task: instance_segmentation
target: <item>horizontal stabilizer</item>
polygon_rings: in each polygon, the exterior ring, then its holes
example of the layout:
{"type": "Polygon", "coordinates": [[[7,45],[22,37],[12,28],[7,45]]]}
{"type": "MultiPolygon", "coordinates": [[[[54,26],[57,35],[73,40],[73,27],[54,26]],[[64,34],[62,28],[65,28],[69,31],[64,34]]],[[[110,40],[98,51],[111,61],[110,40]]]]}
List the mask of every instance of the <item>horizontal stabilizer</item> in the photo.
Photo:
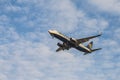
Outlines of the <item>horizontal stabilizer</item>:
{"type": "Polygon", "coordinates": [[[96,48],[98,49],[93,49],[92,52],[103,49],[101,48],[96,48]]]}
{"type": "MultiPolygon", "coordinates": [[[[101,48],[96,48],[98,49],[93,49],[92,52],[103,49],[101,48]]],[[[84,55],[90,54],[88,53],[84,53],[84,55]]]]}

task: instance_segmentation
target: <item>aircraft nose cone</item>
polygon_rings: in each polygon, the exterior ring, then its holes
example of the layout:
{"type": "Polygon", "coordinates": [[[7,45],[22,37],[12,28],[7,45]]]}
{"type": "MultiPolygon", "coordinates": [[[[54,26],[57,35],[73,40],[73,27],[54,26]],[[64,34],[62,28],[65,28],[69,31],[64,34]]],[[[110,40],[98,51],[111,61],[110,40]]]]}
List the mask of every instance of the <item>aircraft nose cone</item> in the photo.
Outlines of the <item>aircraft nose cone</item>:
{"type": "Polygon", "coordinates": [[[52,35],[53,34],[52,30],[48,30],[49,34],[52,35]]]}
{"type": "Polygon", "coordinates": [[[51,30],[48,30],[49,33],[51,33],[51,30]]]}
{"type": "Polygon", "coordinates": [[[53,33],[52,30],[48,30],[49,34],[53,37],[53,33]]]}

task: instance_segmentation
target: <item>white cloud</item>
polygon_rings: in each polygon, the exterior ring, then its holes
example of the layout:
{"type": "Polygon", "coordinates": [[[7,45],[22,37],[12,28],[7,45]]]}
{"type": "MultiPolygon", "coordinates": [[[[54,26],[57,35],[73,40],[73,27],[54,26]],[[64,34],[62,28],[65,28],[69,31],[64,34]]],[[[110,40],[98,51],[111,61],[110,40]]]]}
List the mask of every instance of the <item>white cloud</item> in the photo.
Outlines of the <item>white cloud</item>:
{"type": "MultiPolygon", "coordinates": [[[[63,32],[71,32],[80,29],[80,28],[83,29],[81,32],[84,31],[90,32],[91,33],[97,30],[101,30],[102,31],[108,26],[108,22],[103,19],[90,18],[86,16],[88,15],[86,14],[81,10],[78,10],[70,0],[64,0],[60,1],[52,0],[51,1],[47,0],[36,0],[32,1],[26,0],[18,0],[17,3],[23,5],[21,4],[26,4],[23,6],[19,6],[15,5],[7,6],[8,9],[6,10],[12,11],[16,11],[17,14],[21,15],[19,14],[23,15],[19,17],[19,16],[12,19],[16,24],[19,24],[27,28],[31,28],[33,30],[39,30],[37,31],[52,29],[56,29],[63,32]],[[15,10],[19,10],[17,11],[15,10]],[[84,26],[84,29],[83,28],[84,26]]],[[[21,27],[20,25],[19,27],[21,27]]]]}
{"type": "Polygon", "coordinates": [[[0,74],[0,79],[3,80],[8,80],[7,76],[3,74],[0,74]]]}
{"type": "MultiPolygon", "coordinates": [[[[42,0],[37,0],[30,2],[32,1],[27,0],[23,1],[25,0],[18,0],[18,3],[24,4],[23,3],[27,5],[25,6],[29,8],[27,9],[33,9],[33,8],[35,9],[31,12],[33,13],[30,12],[29,12],[26,14],[25,14],[27,18],[27,20],[30,20],[30,18],[33,18],[33,20],[25,23],[28,23],[28,28],[30,23],[31,26],[31,23],[34,27],[36,26],[33,24],[39,25],[35,27],[39,28],[38,27],[41,29],[42,28],[48,28],[48,26],[51,28],[59,30],[65,32],[69,32],[75,30],[77,26],[78,16],[79,18],[83,15],[85,14],[81,11],[77,11],[76,7],[75,7],[71,1],[67,0],[58,1],[54,0],[49,1],[49,0],[44,1],[42,0]],[[31,14],[30,14],[28,13],[32,13],[31,14]],[[34,6],[31,6],[32,5],[34,6]]],[[[18,21],[20,20],[18,19],[17,19],[18,21]]],[[[21,18],[20,19],[21,21],[21,18]]]]}
{"type": "MultiPolygon", "coordinates": [[[[117,54],[119,52],[119,46],[117,42],[112,40],[108,40],[104,41],[100,44],[99,45],[103,47],[109,47],[107,50],[103,49],[100,54],[94,53],[89,55],[83,56],[81,53],[73,52],[73,54],[66,51],[57,53],[54,50],[56,46],[54,41],[52,41],[48,35],[47,30],[53,28],[54,28],[60,31],[66,32],[70,32],[76,30],[83,33],[88,34],[86,35],[93,33],[97,30],[102,29],[99,31],[103,31],[108,27],[109,23],[105,20],[101,18],[100,19],[87,17],[89,16],[80,10],[77,10],[70,0],[64,0],[58,1],[54,0],[48,1],[50,0],[18,0],[17,2],[18,6],[14,6],[14,8],[15,9],[7,7],[8,12],[13,11],[16,13],[19,11],[21,11],[21,13],[19,12],[19,17],[17,13],[13,18],[9,19],[10,15],[5,15],[1,16],[0,21],[7,22],[12,21],[17,26],[13,27],[5,26],[1,23],[0,30],[0,34],[2,35],[0,38],[3,44],[0,45],[0,79],[7,80],[36,80],[67,80],[65,79],[74,80],[81,80],[79,79],[86,80],[90,79],[95,80],[107,80],[111,78],[115,80],[119,73],[117,70],[119,70],[119,65],[117,61],[116,64],[117,68],[114,65],[113,58],[112,56],[117,54]],[[27,28],[29,32],[23,33],[25,32],[19,32],[19,28],[17,27],[22,27],[23,30],[27,28]],[[110,72],[111,68],[113,68],[114,67],[117,69],[115,72],[112,69],[110,75],[105,76],[105,72],[110,72]],[[3,41],[8,41],[9,43],[4,44],[3,41]],[[111,48],[108,46],[113,46],[111,45],[115,45],[111,48]],[[103,70],[105,68],[110,70],[103,70]],[[82,55],[76,55],[80,53],[82,55]],[[113,75],[113,73],[111,73],[114,72],[115,75],[113,75]],[[112,53],[115,52],[115,54],[112,53]]],[[[6,23],[6,26],[10,24],[6,23]]]]}
{"type": "Polygon", "coordinates": [[[105,31],[103,30],[107,28],[109,23],[105,20],[103,19],[88,19],[90,20],[86,20],[85,23],[87,27],[88,28],[92,28],[94,30],[93,33],[96,29],[97,30],[105,31]]]}
{"type": "Polygon", "coordinates": [[[0,15],[0,25],[4,25],[9,23],[10,19],[9,20],[8,16],[4,15],[0,15]]]}
{"type": "Polygon", "coordinates": [[[13,27],[6,28],[8,27],[4,26],[0,26],[0,43],[4,43],[11,42],[18,40],[20,36],[19,35],[15,30],[13,27]]]}
{"type": "Polygon", "coordinates": [[[6,7],[6,10],[9,11],[16,12],[21,11],[21,7],[17,6],[10,5],[6,7]]]}
{"type": "Polygon", "coordinates": [[[93,0],[89,1],[89,2],[96,6],[101,10],[106,11],[111,13],[120,14],[120,1],[118,0],[93,0]]]}
{"type": "Polygon", "coordinates": [[[83,57],[75,57],[71,54],[66,52],[62,52],[58,54],[54,53],[56,52],[51,51],[49,47],[44,45],[45,44],[38,43],[34,43],[27,41],[22,41],[24,40],[13,43],[10,43],[5,45],[1,45],[0,48],[1,53],[5,53],[4,54],[0,54],[0,61],[2,61],[2,63],[0,65],[1,66],[0,73],[3,74],[3,69],[5,73],[4,74],[8,77],[6,78],[13,80],[15,79],[22,80],[20,79],[24,80],[28,79],[31,80],[36,79],[49,80],[50,78],[53,79],[62,80],[60,79],[66,80],[64,79],[74,80],[72,79],[78,80],[79,76],[73,74],[77,71],[79,72],[87,70],[85,69],[89,67],[94,63],[94,62],[92,57],[86,57],[86,59],[83,57]]]}
{"type": "Polygon", "coordinates": [[[109,22],[103,19],[99,19],[86,17],[85,16],[83,17],[79,20],[78,27],[79,30],[77,35],[80,34],[80,36],[84,36],[82,35],[83,33],[85,37],[87,33],[87,37],[89,32],[90,35],[89,36],[92,34],[92,36],[94,32],[94,35],[99,33],[100,32],[104,32],[104,30],[108,27],[109,23],[109,22]]]}
{"type": "MultiPolygon", "coordinates": [[[[52,80],[50,79],[57,80],[55,79],[59,80],[63,79],[63,80],[67,79],[71,80],[75,79],[74,80],[84,79],[82,80],[93,79],[98,80],[102,79],[103,80],[107,80],[106,76],[100,72],[98,72],[102,70],[97,71],[96,69],[97,69],[94,65],[95,61],[91,55],[91,58],[89,54],[89,56],[82,56],[76,57],[71,54],[66,52],[62,52],[58,53],[58,54],[52,51],[51,51],[49,47],[44,45],[45,44],[37,43],[34,42],[34,43],[27,41],[19,41],[14,43],[1,46],[0,50],[1,49],[2,51],[0,52],[9,53],[7,54],[3,54],[0,56],[8,56],[10,57],[6,60],[7,59],[0,60],[2,61],[1,66],[4,68],[0,69],[1,70],[5,70],[6,73],[4,74],[8,76],[8,78],[13,80],[16,79],[20,80],[20,79],[24,80],[27,79],[31,80],[33,79],[52,80]],[[90,72],[87,72],[87,70],[95,67],[95,70],[94,74],[90,72]],[[84,72],[84,76],[78,76],[83,74],[84,72]],[[12,73],[10,76],[9,74],[12,72],[12,73]],[[95,76],[93,75],[98,74],[95,76]],[[7,72],[11,71],[10,72],[10,73],[7,72]]],[[[100,66],[103,68],[109,68],[114,65],[110,63],[112,62],[107,62],[107,64],[100,66]],[[109,66],[107,67],[106,65],[107,65],[109,66]]],[[[114,77],[115,75],[112,76],[112,73],[110,78],[114,77]]],[[[102,63],[104,64],[104,62],[102,63]]],[[[93,70],[94,72],[94,69],[93,70]]],[[[116,75],[116,72],[115,73],[116,75]]]]}
{"type": "Polygon", "coordinates": [[[114,32],[114,36],[115,38],[120,40],[120,34],[119,36],[120,32],[120,28],[116,29],[114,32]]]}
{"type": "Polygon", "coordinates": [[[0,21],[4,21],[8,22],[9,20],[9,18],[5,15],[1,15],[0,17],[0,21]]]}

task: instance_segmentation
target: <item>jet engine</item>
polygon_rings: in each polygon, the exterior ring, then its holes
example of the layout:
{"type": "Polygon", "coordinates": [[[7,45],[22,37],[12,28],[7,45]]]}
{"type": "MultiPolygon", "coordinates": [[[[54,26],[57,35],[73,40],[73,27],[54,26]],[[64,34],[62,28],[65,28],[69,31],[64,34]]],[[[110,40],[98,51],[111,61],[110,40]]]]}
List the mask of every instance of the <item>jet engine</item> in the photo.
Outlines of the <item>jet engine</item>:
{"type": "Polygon", "coordinates": [[[63,47],[64,45],[60,43],[57,43],[57,44],[59,47],[63,47]]]}
{"type": "Polygon", "coordinates": [[[70,38],[70,41],[74,44],[75,44],[76,47],[79,45],[77,40],[73,38],[70,38]]]}
{"type": "Polygon", "coordinates": [[[69,50],[67,49],[71,48],[65,43],[61,44],[62,43],[58,43],[56,44],[64,50],[65,49],[69,50]]]}
{"type": "Polygon", "coordinates": [[[70,38],[70,41],[74,43],[77,43],[77,40],[73,38],[70,38]]]}

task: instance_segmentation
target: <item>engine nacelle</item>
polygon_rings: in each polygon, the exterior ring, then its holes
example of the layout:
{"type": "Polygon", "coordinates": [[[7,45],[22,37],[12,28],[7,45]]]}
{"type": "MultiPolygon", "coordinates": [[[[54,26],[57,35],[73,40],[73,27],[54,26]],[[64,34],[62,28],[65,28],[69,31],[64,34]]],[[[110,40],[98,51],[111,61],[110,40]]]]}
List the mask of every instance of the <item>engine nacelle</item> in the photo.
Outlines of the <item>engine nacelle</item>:
{"type": "Polygon", "coordinates": [[[60,47],[63,47],[63,44],[59,43],[56,44],[60,47]]]}
{"type": "Polygon", "coordinates": [[[71,47],[65,43],[61,44],[62,43],[57,43],[58,46],[64,50],[64,49],[68,49],[67,50],[71,47]]]}
{"type": "Polygon", "coordinates": [[[78,45],[79,47],[79,44],[77,40],[73,38],[70,38],[71,43],[75,44],[73,45],[77,47],[78,45]]]}
{"type": "Polygon", "coordinates": [[[76,39],[72,38],[70,38],[70,41],[74,43],[77,43],[76,39]]]}

